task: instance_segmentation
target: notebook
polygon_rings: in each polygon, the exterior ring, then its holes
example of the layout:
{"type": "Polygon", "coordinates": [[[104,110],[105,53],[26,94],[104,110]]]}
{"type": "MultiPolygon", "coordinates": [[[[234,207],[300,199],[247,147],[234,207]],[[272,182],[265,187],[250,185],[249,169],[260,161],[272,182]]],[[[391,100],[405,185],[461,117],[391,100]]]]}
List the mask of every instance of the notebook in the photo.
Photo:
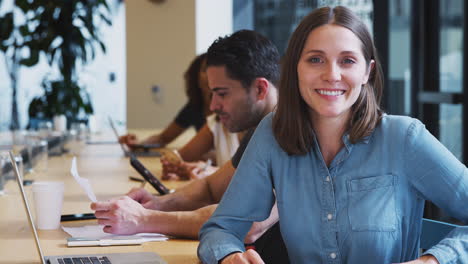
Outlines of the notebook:
{"type": "MultiPolygon", "coordinates": [[[[130,150],[125,144],[119,142],[120,145],[123,151],[125,156],[131,156],[132,154],[138,156],[148,156],[157,157],[161,156],[161,153],[157,151],[151,151],[151,149],[158,148],[162,147],[161,146],[160,144],[134,144],[133,146],[138,149],[134,150],[130,150]]],[[[116,127],[112,119],[113,118],[108,117],[109,123],[116,137],[117,141],[119,141],[119,135],[117,131],[116,127]]]]}
{"type": "Polygon", "coordinates": [[[142,252],[120,253],[93,254],[85,255],[73,255],[51,256],[44,256],[37,233],[27,198],[26,197],[21,178],[16,162],[14,162],[14,156],[10,150],[10,159],[13,165],[14,174],[15,174],[22,198],[22,199],[28,220],[30,226],[33,234],[37,250],[40,257],[40,263],[45,264],[65,264],[72,263],[113,264],[165,264],[166,262],[154,252],[142,252]]]}

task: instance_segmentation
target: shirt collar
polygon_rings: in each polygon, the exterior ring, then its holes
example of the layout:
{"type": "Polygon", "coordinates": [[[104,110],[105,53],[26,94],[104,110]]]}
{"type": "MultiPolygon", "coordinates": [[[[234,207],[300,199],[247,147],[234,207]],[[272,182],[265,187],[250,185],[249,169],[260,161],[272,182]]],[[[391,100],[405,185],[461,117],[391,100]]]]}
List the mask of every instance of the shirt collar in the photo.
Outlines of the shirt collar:
{"type": "MultiPolygon", "coordinates": [[[[350,151],[353,145],[356,145],[351,143],[350,138],[349,132],[347,132],[342,136],[342,140],[344,144],[348,151],[350,151]]],[[[370,139],[374,132],[371,133],[371,134],[365,137],[359,141],[358,140],[357,144],[361,143],[368,144],[370,140],[370,139]]]]}

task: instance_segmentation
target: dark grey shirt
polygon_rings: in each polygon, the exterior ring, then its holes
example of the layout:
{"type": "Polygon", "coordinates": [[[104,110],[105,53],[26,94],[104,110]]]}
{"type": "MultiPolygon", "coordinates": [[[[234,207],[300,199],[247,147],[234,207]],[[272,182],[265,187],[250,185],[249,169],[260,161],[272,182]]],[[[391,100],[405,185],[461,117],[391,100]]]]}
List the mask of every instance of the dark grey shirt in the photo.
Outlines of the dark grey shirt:
{"type": "Polygon", "coordinates": [[[254,131],[255,131],[255,127],[250,129],[249,129],[244,136],[239,144],[239,146],[236,152],[231,159],[231,160],[233,167],[237,169],[237,167],[247,146],[252,136],[254,131]]]}

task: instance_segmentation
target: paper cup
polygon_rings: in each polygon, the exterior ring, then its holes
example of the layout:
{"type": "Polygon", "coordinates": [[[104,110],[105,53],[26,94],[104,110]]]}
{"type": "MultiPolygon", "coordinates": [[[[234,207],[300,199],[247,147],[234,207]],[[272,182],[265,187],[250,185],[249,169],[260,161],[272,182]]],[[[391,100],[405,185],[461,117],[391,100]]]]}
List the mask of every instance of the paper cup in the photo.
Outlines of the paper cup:
{"type": "Polygon", "coordinates": [[[57,131],[63,132],[67,130],[67,121],[65,115],[58,115],[53,117],[53,122],[54,130],[57,131]]]}
{"type": "Polygon", "coordinates": [[[32,189],[34,200],[36,216],[36,225],[38,229],[48,230],[53,229],[58,229],[60,226],[60,218],[62,209],[64,188],[64,182],[48,182],[44,181],[42,182],[36,182],[32,184],[32,189]]]}

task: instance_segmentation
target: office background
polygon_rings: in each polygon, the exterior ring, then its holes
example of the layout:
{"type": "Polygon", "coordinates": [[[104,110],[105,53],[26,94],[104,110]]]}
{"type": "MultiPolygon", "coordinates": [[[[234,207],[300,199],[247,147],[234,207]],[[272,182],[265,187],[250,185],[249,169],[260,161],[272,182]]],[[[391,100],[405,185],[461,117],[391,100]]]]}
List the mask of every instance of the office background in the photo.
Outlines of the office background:
{"type": "MultiPolygon", "coordinates": [[[[423,121],[427,127],[455,156],[466,164],[468,160],[468,97],[467,64],[465,53],[467,30],[467,5],[461,0],[294,0],[167,0],[163,1],[137,0],[128,1],[108,0],[111,9],[113,26],[102,26],[101,31],[107,50],[106,54],[99,53],[96,59],[90,64],[79,69],[79,80],[91,95],[95,112],[102,129],[108,129],[104,121],[108,115],[130,128],[161,128],[170,122],[185,101],[183,73],[195,55],[205,51],[215,38],[243,28],[257,30],[272,39],[282,53],[285,49],[289,36],[301,18],[317,6],[328,5],[344,5],[353,9],[372,29],[384,67],[386,88],[383,106],[387,113],[413,116],[423,121]]],[[[24,129],[28,121],[27,108],[30,100],[42,92],[40,83],[45,73],[57,74],[55,69],[50,69],[44,60],[34,68],[22,67],[19,75],[18,104],[20,127],[24,129]]],[[[11,121],[11,90],[3,61],[3,55],[0,58],[0,130],[7,130],[11,121]]],[[[12,0],[2,0],[0,13],[11,8],[12,0]]],[[[432,212],[440,217],[440,212],[432,212]]]]}

